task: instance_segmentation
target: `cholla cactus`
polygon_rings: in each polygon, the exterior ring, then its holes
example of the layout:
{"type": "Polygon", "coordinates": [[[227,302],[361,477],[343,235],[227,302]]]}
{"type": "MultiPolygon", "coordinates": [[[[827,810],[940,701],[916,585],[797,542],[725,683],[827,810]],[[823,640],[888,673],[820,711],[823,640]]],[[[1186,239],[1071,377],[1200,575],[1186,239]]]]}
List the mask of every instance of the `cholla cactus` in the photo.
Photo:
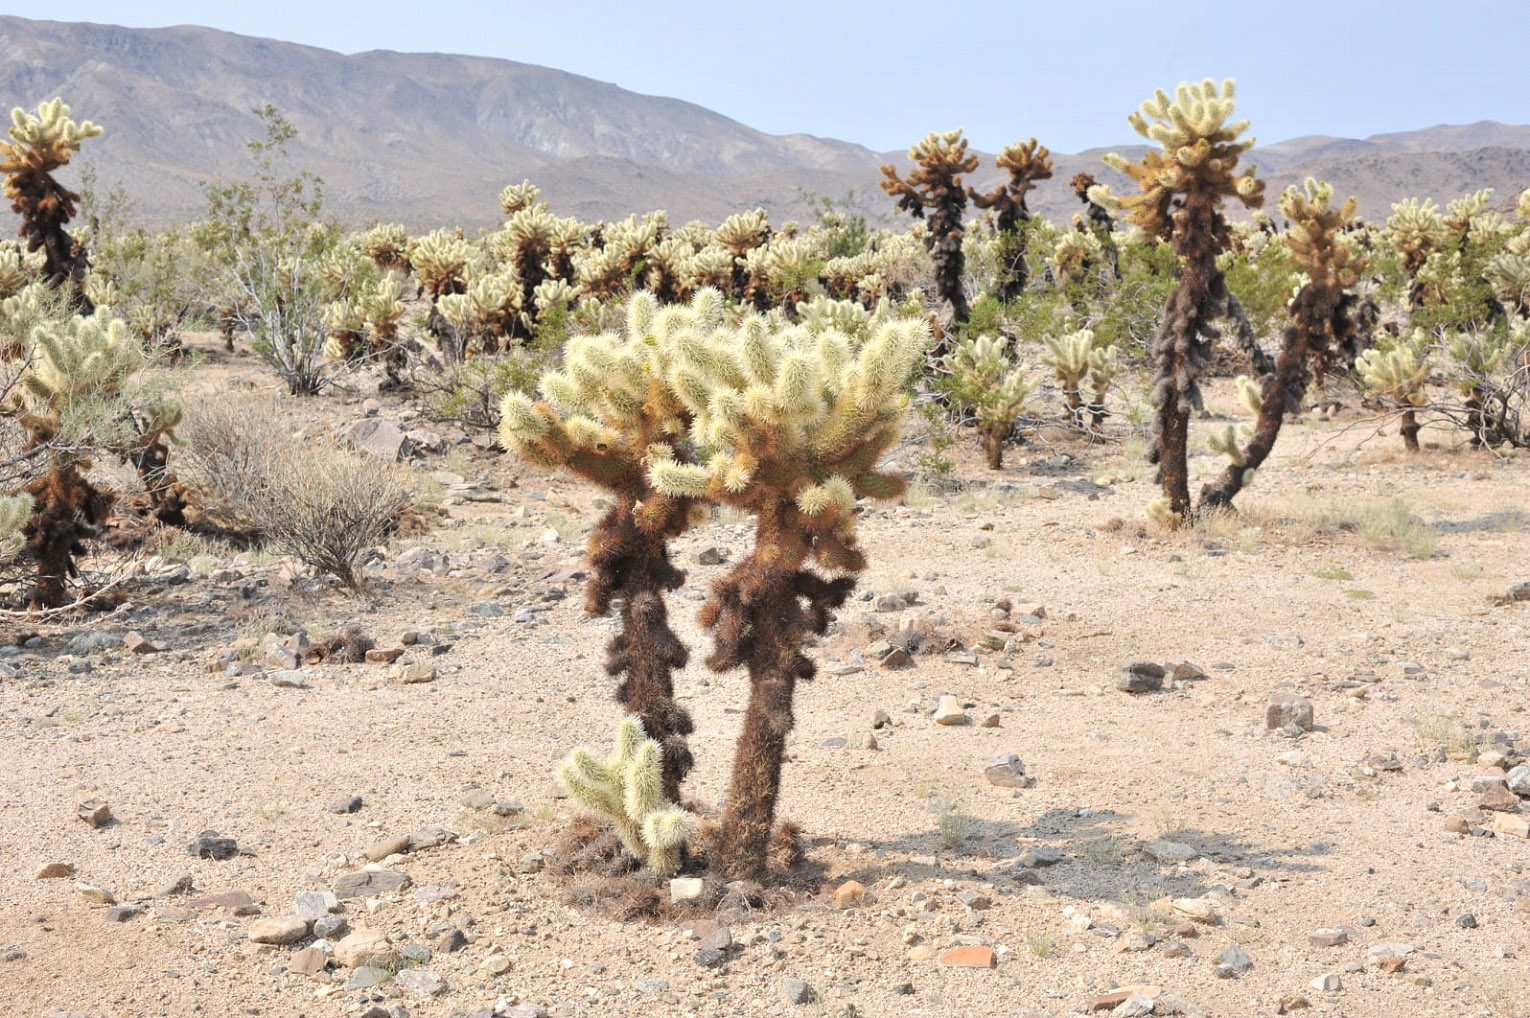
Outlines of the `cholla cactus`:
{"type": "Polygon", "coordinates": [[[435,300],[445,295],[465,293],[466,287],[465,277],[472,255],[470,247],[457,231],[439,229],[413,242],[409,255],[416,277],[426,292],[435,300]]]}
{"type": "Polygon", "coordinates": [[[883,165],[881,187],[887,194],[898,199],[898,208],[929,224],[925,242],[934,262],[937,294],[951,305],[955,322],[964,323],[970,314],[964,290],[963,222],[968,194],[962,182],[962,174],[974,171],[978,164],[977,155],[967,152],[967,143],[959,129],[943,133],[932,132],[908,150],[908,158],[917,164],[906,181],[899,176],[894,165],[883,165]]]}
{"type": "Polygon", "coordinates": [[[825,631],[829,611],[843,602],[866,563],[854,531],[856,498],[896,498],[906,487],[901,475],[877,472],[877,461],[895,440],[907,404],[904,383],[929,338],[923,322],[884,322],[860,345],[832,329],[815,334],[800,326],[773,330],[765,318],[750,315],[734,329],[692,327],[677,331],[662,346],[669,356],[668,387],[690,415],[692,441],[714,452],[706,464],[685,463],[661,445],[650,454],[649,476],[656,490],[672,497],[705,498],[750,512],[757,522],[752,553],[714,587],[701,616],[716,641],[708,663],[717,672],[747,665],[751,694],[736,755],[725,816],[710,859],[723,878],[759,878],[765,871],[796,682],[814,675],[814,665],[800,650],[807,635],[825,631]],[[828,581],[807,568],[812,560],[843,575],[828,581]]]}
{"type": "Polygon", "coordinates": [[[410,252],[410,240],[406,228],[400,224],[378,224],[353,236],[351,242],[356,248],[373,261],[374,265],[382,272],[396,271],[411,272],[410,252]]]}
{"type": "Polygon", "coordinates": [[[1004,301],[1015,299],[1023,290],[1029,277],[1022,237],[1017,233],[1030,215],[1025,197],[1037,182],[1052,178],[1053,163],[1048,149],[1033,137],[1024,142],[1005,147],[996,159],[997,167],[1008,171],[1009,179],[987,195],[969,188],[968,194],[976,207],[995,211],[995,232],[1004,239],[998,295],[1004,301]]]}
{"type": "Polygon", "coordinates": [[[1404,270],[1411,282],[1409,302],[1415,310],[1422,305],[1423,287],[1418,281],[1419,275],[1430,255],[1443,247],[1449,236],[1449,227],[1435,204],[1428,199],[1410,198],[1392,206],[1392,214],[1386,222],[1387,239],[1395,250],[1402,254],[1404,270]]]}
{"type": "Polygon", "coordinates": [[[577,804],[609,820],[625,848],[657,875],[668,876],[680,870],[683,849],[690,825],[688,814],[665,797],[660,744],[647,737],[638,717],[628,717],[619,724],[612,756],[601,762],[587,748],[576,748],[558,769],[559,778],[577,804]]]}
{"type": "MultiPolygon", "coordinates": [[[[75,214],[80,196],[57,182],[52,172],[67,164],[85,139],[101,135],[102,128],[88,121],[77,123],[70,118],[70,108],[57,98],[39,105],[36,116],[19,107],[13,108],[10,141],[0,141],[0,173],[6,176],[5,192],[13,210],[22,216],[21,236],[27,240],[27,251],[44,253],[43,278],[53,287],[82,284],[90,264],[83,249],[72,239],[64,227],[75,214]]],[[[94,310],[87,297],[77,295],[78,309],[87,314],[94,310]]]]}
{"type": "Polygon", "coordinates": [[[1001,470],[1004,444],[1013,436],[1016,423],[1027,407],[1037,387],[1025,365],[1017,365],[1007,351],[1003,340],[992,336],[982,336],[958,343],[953,361],[953,377],[959,401],[974,411],[989,469],[1001,470]]]}
{"type": "Polygon", "coordinates": [[[1248,121],[1228,122],[1234,111],[1234,86],[1230,78],[1218,86],[1208,78],[1199,84],[1180,83],[1173,98],[1161,89],[1128,119],[1137,132],[1162,146],[1160,151],[1149,151],[1138,165],[1112,153],[1104,161],[1133,178],[1141,191],[1118,199],[1130,222],[1150,236],[1170,242],[1182,266],[1177,287],[1167,300],[1152,350],[1157,370],[1154,392],[1156,408],[1152,460],[1158,464],[1161,487],[1168,504],[1165,517],[1183,519],[1191,510],[1187,458],[1190,413],[1201,401],[1198,379],[1218,332],[1212,321],[1228,313],[1230,297],[1217,259],[1227,243],[1227,226],[1220,207],[1228,197],[1251,209],[1262,206],[1264,185],[1252,167],[1238,174],[1238,160],[1255,142],[1243,137],[1248,121]]]}
{"type": "Polygon", "coordinates": [[[1496,298],[1521,315],[1530,314],[1530,256],[1504,251],[1494,256],[1488,263],[1485,270],[1485,276],[1496,298]]]}
{"type": "Polygon", "coordinates": [[[1356,369],[1363,387],[1370,394],[1402,410],[1400,432],[1408,452],[1419,453],[1420,447],[1417,436],[1421,428],[1416,419],[1415,409],[1426,405],[1428,401],[1424,388],[1429,368],[1427,357],[1421,353],[1428,338],[1421,332],[1417,331],[1409,339],[1385,350],[1377,348],[1365,351],[1356,361],[1356,369]]]}
{"type": "Polygon", "coordinates": [[[1058,236],[1048,263],[1058,283],[1065,287],[1085,277],[1093,261],[1104,252],[1095,234],[1076,230],[1062,233],[1058,236]]]}
{"type": "Polygon", "coordinates": [[[46,253],[42,251],[27,251],[14,241],[0,242],[0,300],[13,297],[38,277],[46,262],[46,253]]]}
{"type": "Polygon", "coordinates": [[[1105,401],[1111,384],[1119,370],[1118,352],[1114,344],[1096,347],[1094,331],[1082,328],[1074,332],[1043,339],[1046,349],[1041,361],[1053,369],[1056,380],[1063,391],[1071,422],[1080,429],[1089,424],[1097,431],[1106,416],[1105,401]],[[1086,377],[1090,383],[1091,397],[1086,408],[1084,394],[1086,377]],[[1092,419],[1086,422],[1086,410],[1092,419]]]}
{"type": "Polygon", "coordinates": [[[1115,220],[1112,213],[1121,207],[1108,186],[1100,185],[1090,173],[1080,171],[1070,181],[1070,186],[1086,208],[1081,222],[1075,215],[1075,222],[1094,236],[1099,243],[1114,278],[1120,279],[1119,251],[1114,239],[1115,220]]]}
{"type": "Polygon", "coordinates": [[[1321,371],[1332,363],[1338,350],[1353,350],[1359,329],[1354,288],[1369,264],[1348,233],[1355,224],[1356,199],[1352,197],[1339,206],[1332,206],[1332,187],[1309,177],[1301,188],[1291,186],[1282,193],[1278,206],[1291,225],[1283,236],[1284,244],[1302,270],[1304,281],[1290,303],[1290,320],[1282,334],[1282,346],[1273,371],[1260,385],[1245,377],[1239,379],[1240,398],[1256,419],[1254,428],[1228,429],[1212,439],[1212,448],[1229,456],[1230,463],[1220,478],[1202,488],[1200,507],[1226,510],[1270,455],[1286,415],[1300,411],[1302,398],[1313,375],[1308,364],[1315,363],[1321,371]]]}
{"type": "Polygon", "coordinates": [[[506,216],[512,216],[535,205],[540,195],[540,189],[528,179],[524,179],[519,185],[507,185],[499,195],[500,206],[506,216]]]}
{"type": "Polygon", "coordinates": [[[1447,205],[1444,223],[1451,232],[1458,234],[1465,234],[1472,228],[1474,220],[1485,213],[1490,205],[1493,192],[1493,188],[1487,188],[1451,201],[1447,205]]]}
{"type": "Polygon", "coordinates": [[[592,531],[587,552],[592,571],[585,608],[592,614],[604,615],[621,598],[623,631],[608,644],[607,672],[624,676],[617,698],[664,747],[664,793],[672,799],[693,762],[685,738],[693,729],[690,717],[674,698],[672,673],[686,664],[688,654],[668,626],[664,593],[681,585],[685,575],[670,562],[666,544],[697,520],[701,505],[691,496],[666,492],[648,478],[652,464],[684,462],[687,411],[665,382],[669,342],[677,331],[690,328],[707,335],[722,324],[722,297],[716,290],[702,290],[689,307],[660,308],[650,294],[636,293],[628,303],[626,333],[577,336],[566,345],[562,369],[542,377],[543,403],[514,392],[503,400],[500,433],[504,445],[543,467],[566,469],[610,491],[616,502],[592,531]]]}

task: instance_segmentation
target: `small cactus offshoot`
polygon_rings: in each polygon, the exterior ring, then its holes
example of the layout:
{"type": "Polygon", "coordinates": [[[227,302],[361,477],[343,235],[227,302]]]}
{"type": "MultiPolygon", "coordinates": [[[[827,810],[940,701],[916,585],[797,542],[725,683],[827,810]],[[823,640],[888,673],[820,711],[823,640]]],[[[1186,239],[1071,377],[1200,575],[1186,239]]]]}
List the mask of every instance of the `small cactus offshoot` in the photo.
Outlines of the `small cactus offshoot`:
{"type": "Polygon", "coordinates": [[[607,819],[628,851],[660,877],[679,871],[690,821],[684,810],[666,800],[663,793],[662,746],[646,736],[640,719],[628,716],[618,726],[613,755],[603,760],[584,747],[575,749],[558,769],[558,777],[573,799],[582,807],[607,819]]]}
{"type": "Polygon", "coordinates": [[[1016,364],[1006,348],[1005,341],[994,336],[980,336],[958,344],[953,361],[953,368],[958,400],[974,412],[989,469],[1001,469],[1004,443],[1012,437],[1016,424],[1028,405],[1038,385],[1025,366],[1016,364]]]}

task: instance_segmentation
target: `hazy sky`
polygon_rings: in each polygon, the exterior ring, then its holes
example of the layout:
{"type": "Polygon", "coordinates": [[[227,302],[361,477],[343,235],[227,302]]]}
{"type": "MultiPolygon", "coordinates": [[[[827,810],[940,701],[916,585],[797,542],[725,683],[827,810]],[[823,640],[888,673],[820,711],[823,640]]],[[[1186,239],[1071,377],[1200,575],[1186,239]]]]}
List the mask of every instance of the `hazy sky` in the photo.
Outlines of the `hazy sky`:
{"type": "Polygon", "coordinates": [[[463,0],[265,0],[136,0],[132,3],[11,0],[4,12],[25,17],[151,27],[196,24],[349,52],[377,49],[450,52],[499,57],[575,72],[638,92],[684,98],[771,133],[804,132],[858,142],[879,150],[903,149],[929,130],[962,126],[979,147],[990,151],[1031,135],[1061,152],[1135,140],[1124,118],[1155,88],[1190,78],[1233,76],[1239,83],[1239,114],[1253,119],[1253,134],[1266,143],[1306,134],[1349,136],[1487,119],[1530,124],[1530,75],[1525,74],[1528,2],[1289,1],[1278,3],[1137,2],[951,3],[890,0],[881,3],[777,0],[468,3],[463,0]]]}

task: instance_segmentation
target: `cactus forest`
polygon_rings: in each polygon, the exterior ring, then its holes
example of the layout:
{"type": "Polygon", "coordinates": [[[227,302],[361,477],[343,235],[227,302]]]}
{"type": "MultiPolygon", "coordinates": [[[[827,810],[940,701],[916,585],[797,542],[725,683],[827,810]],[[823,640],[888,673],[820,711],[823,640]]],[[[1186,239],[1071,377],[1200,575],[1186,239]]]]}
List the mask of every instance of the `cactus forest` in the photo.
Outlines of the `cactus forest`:
{"type": "Polygon", "coordinates": [[[527,179],[497,179],[481,225],[341,222],[292,152],[298,129],[272,104],[251,118],[248,177],[206,183],[206,215],[171,227],[133,224],[81,163],[120,127],[54,97],[15,112],[0,158],[16,234],[0,244],[0,600],[8,861],[18,890],[0,913],[0,973],[31,1014],[593,1015],[622,1014],[1525,1014],[1530,998],[1522,956],[1530,854],[1530,565],[1530,179],[1522,192],[1417,195],[1378,211],[1328,181],[1268,179],[1231,79],[1158,88],[1119,120],[1142,144],[1080,165],[1029,134],[989,156],[944,123],[880,170],[880,214],[825,198],[800,222],[744,206],[717,222],[677,221],[660,208],[584,222],[527,179]],[[1062,196],[1072,216],[1048,219],[1037,196],[1062,196]],[[110,977],[70,968],[83,946],[110,977]]]}

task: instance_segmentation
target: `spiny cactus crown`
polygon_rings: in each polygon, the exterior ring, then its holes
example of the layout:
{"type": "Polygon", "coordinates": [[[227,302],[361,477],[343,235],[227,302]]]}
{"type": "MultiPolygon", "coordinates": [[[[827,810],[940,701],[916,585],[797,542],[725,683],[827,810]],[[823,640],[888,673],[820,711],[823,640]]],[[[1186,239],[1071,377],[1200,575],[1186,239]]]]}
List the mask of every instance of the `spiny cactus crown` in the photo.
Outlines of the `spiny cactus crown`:
{"type": "Polygon", "coordinates": [[[690,825],[688,814],[663,798],[662,751],[659,743],[647,737],[639,718],[627,717],[618,726],[613,755],[603,761],[583,747],[575,749],[558,769],[559,779],[578,804],[610,821],[625,847],[659,876],[670,875],[680,869],[681,854],[690,825]]]}
{"type": "Polygon", "coordinates": [[[1421,261],[1423,255],[1444,243],[1448,233],[1448,228],[1435,203],[1428,199],[1410,198],[1392,205],[1392,214],[1386,222],[1388,236],[1393,246],[1405,253],[1416,253],[1421,261]]]}
{"type": "Polygon", "coordinates": [[[8,543],[15,537],[31,516],[34,503],[31,495],[24,493],[0,497],[0,545],[8,543]]]}
{"type": "Polygon", "coordinates": [[[1447,205],[1445,220],[1446,224],[1452,231],[1463,232],[1470,228],[1474,219],[1486,211],[1493,195],[1493,188],[1486,188],[1451,201],[1447,205]]]}
{"type": "Polygon", "coordinates": [[[431,293],[439,296],[450,292],[462,280],[472,256],[472,251],[467,242],[454,231],[442,228],[434,231],[412,243],[410,259],[418,279],[431,293]]]}
{"type": "Polygon", "coordinates": [[[1034,136],[1024,142],[1005,146],[996,159],[996,166],[1010,171],[1012,183],[1028,188],[1035,181],[1051,179],[1053,164],[1048,147],[1039,144],[1034,136]]]}
{"type": "Polygon", "coordinates": [[[504,188],[499,196],[500,205],[504,213],[509,216],[533,206],[536,202],[541,193],[539,188],[527,179],[516,185],[510,185],[504,188]]]}
{"type": "Polygon", "coordinates": [[[40,249],[30,252],[14,241],[0,242],[0,300],[14,296],[35,279],[46,262],[46,252],[40,249]]]}
{"type": "MultiPolygon", "coordinates": [[[[1094,331],[1089,329],[1081,329],[1073,332],[1051,337],[1044,337],[1045,352],[1041,356],[1042,362],[1053,369],[1059,383],[1066,390],[1077,390],[1095,362],[1094,331]]],[[[1115,349],[1113,345],[1109,348],[1111,360],[1114,360],[1115,349]]],[[[1105,362],[1102,356],[1100,363],[1103,368],[1105,362]]]]}
{"type": "Polygon", "coordinates": [[[964,399],[976,413],[980,425],[1007,429],[1013,425],[1028,404],[1038,385],[1025,365],[1017,365],[1006,349],[1005,341],[995,336],[979,336],[957,344],[953,365],[958,377],[964,399]]]}
{"type": "Polygon", "coordinates": [[[1256,175],[1257,168],[1252,166],[1235,177],[1239,157],[1254,145],[1254,138],[1239,138],[1248,128],[1248,120],[1227,123],[1234,110],[1234,82],[1228,78],[1219,86],[1209,78],[1199,83],[1180,83],[1173,98],[1161,88],[1127,119],[1139,134],[1161,145],[1162,152],[1148,152],[1140,163],[1133,163],[1114,153],[1104,156],[1105,162],[1138,182],[1141,193],[1119,199],[1133,223],[1151,236],[1168,237],[1172,232],[1172,206],[1174,195],[1206,194],[1237,199],[1250,209],[1262,205],[1264,183],[1256,175]]]}
{"type": "Polygon", "coordinates": [[[99,136],[103,128],[88,121],[77,123],[70,118],[70,107],[57,98],[40,104],[36,116],[19,107],[12,108],[13,125],[9,131],[12,142],[0,141],[0,173],[11,175],[28,172],[48,172],[69,162],[71,156],[78,151],[84,139],[99,136]]]}
{"type": "Polygon", "coordinates": [[[1353,222],[1358,200],[1352,196],[1336,209],[1331,207],[1332,187],[1309,176],[1300,190],[1294,184],[1283,191],[1278,207],[1291,224],[1282,239],[1310,280],[1333,289],[1346,289],[1356,285],[1369,264],[1369,259],[1359,252],[1343,231],[1353,222]]]}
{"type": "Polygon", "coordinates": [[[34,356],[22,383],[30,395],[54,412],[61,410],[71,401],[88,395],[116,393],[127,376],[140,368],[146,361],[145,353],[122,321],[103,308],[90,317],[77,316],[65,322],[44,322],[33,329],[31,336],[34,356]]]}
{"type": "Polygon", "coordinates": [[[827,567],[858,571],[865,560],[854,544],[853,507],[856,497],[893,498],[905,488],[902,476],[875,472],[878,458],[895,439],[907,402],[903,384],[928,341],[928,327],[921,321],[884,322],[860,345],[834,329],[815,334],[799,326],[774,330],[765,317],[750,315],[735,328],[684,328],[665,341],[672,358],[665,381],[692,418],[692,440],[713,452],[706,465],[679,463],[660,448],[652,454],[649,475],[655,488],[669,495],[705,498],[757,512],[791,506],[786,527],[805,540],[777,550],[794,569],[810,554],[827,567]]]}
{"type": "Polygon", "coordinates": [[[1422,390],[1429,368],[1427,357],[1421,352],[1427,339],[1422,330],[1416,330],[1412,336],[1387,350],[1373,348],[1362,353],[1356,361],[1356,371],[1366,390],[1376,395],[1387,397],[1400,404],[1422,406],[1428,400],[1422,390]]]}

